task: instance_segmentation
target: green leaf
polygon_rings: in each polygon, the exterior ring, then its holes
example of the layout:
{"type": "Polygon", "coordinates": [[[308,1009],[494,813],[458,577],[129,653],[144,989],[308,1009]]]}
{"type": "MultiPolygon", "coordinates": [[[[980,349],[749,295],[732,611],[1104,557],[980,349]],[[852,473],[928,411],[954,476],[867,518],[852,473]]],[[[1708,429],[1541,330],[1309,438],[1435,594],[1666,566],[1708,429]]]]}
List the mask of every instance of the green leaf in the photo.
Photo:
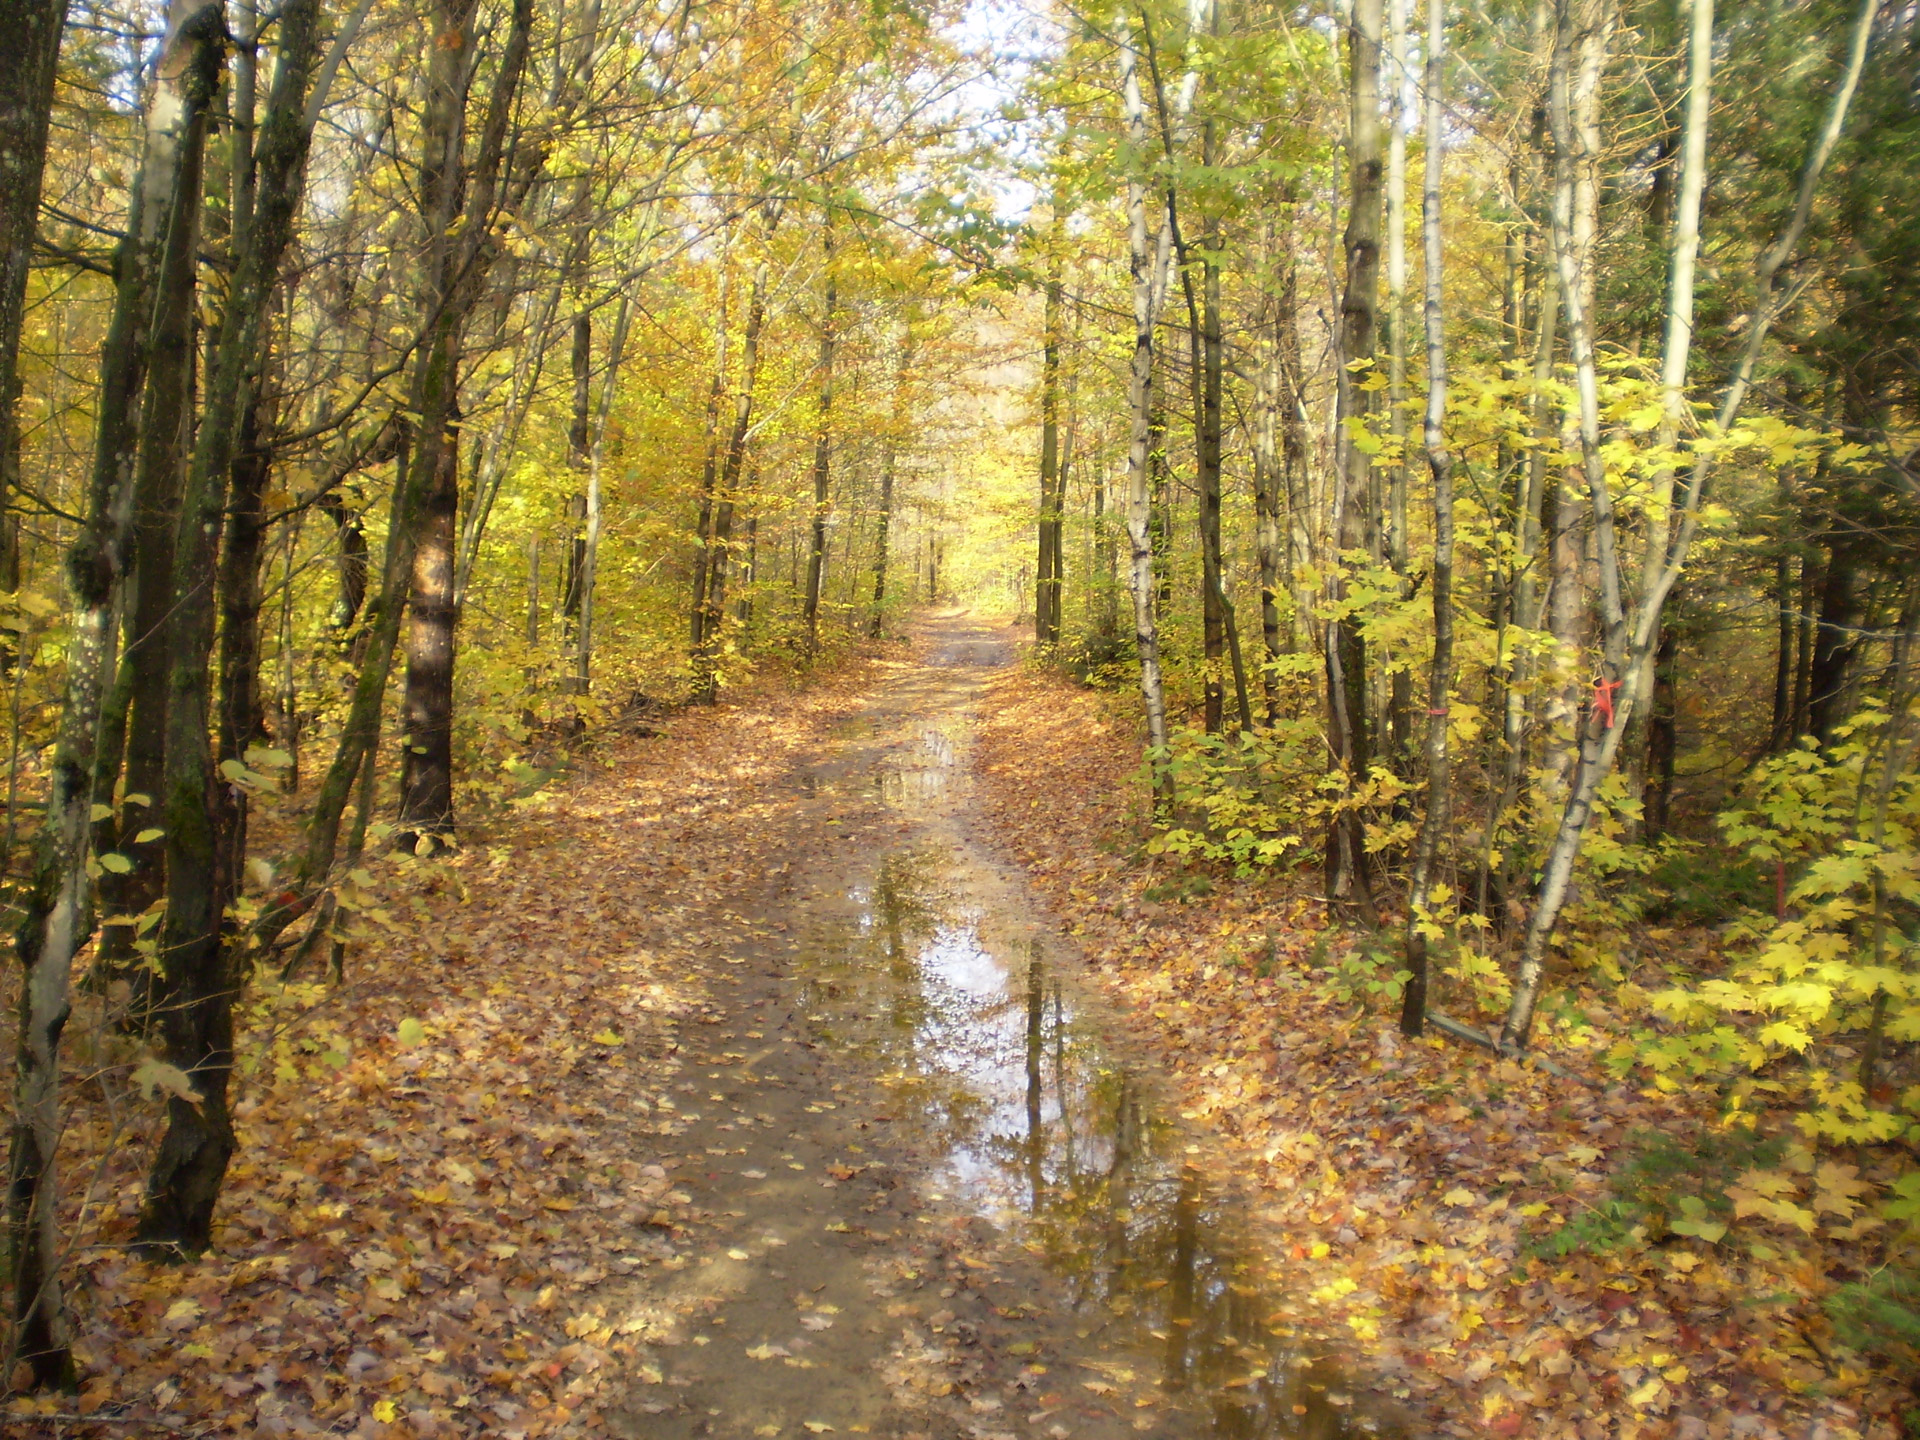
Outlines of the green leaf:
{"type": "Polygon", "coordinates": [[[1678,1204],[1683,1216],[1670,1222],[1670,1228],[1674,1233],[1692,1236],[1710,1244],[1718,1242],[1727,1232],[1727,1226],[1711,1217],[1703,1200],[1696,1196],[1682,1196],[1678,1204]]]}
{"type": "Polygon", "coordinates": [[[90,819],[94,824],[111,818],[113,814],[112,806],[96,803],[91,806],[90,819]]]}
{"type": "Polygon", "coordinates": [[[156,841],[164,837],[165,830],[155,827],[149,827],[138,832],[135,837],[135,843],[144,844],[156,841]]]}
{"type": "Polygon", "coordinates": [[[117,874],[128,874],[133,868],[133,863],[126,855],[116,852],[105,852],[98,855],[99,864],[104,870],[117,874]]]}
{"type": "Polygon", "coordinates": [[[1898,1198],[1883,1204],[1882,1211],[1888,1218],[1895,1220],[1920,1220],[1920,1170],[1910,1172],[1895,1183],[1892,1189],[1898,1198]]]}
{"type": "Polygon", "coordinates": [[[412,1016],[402,1020],[397,1028],[396,1035],[397,1043],[404,1048],[412,1048],[422,1043],[425,1037],[423,1024],[412,1016]]]}

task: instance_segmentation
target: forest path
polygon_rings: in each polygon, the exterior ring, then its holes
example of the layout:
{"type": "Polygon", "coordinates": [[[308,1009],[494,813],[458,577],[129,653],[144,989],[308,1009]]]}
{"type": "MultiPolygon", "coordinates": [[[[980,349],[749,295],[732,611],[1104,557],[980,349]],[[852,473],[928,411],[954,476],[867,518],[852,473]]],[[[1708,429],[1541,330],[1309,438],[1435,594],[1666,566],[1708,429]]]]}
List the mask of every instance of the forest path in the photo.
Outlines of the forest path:
{"type": "Polygon", "coordinates": [[[614,1435],[761,1437],[835,1433],[909,1437],[1316,1436],[1397,1431],[1274,1320],[1270,1281],[1235,1241],[1237,1204],[1200,1136],[1185,1132],[1148,1061],[1126,1050],[1117,1021],[1077,982],[1078,956],[1018,873],[994,858],[969,775],[969,719],[994,671],[1017,656],[1009,630],[958,611],[922,617],[912,659],[881,663],[878,683],[755,802],[751,824],[780,836],[761,876],[683,916],[705,1012],[678,1032],[677,1156],[662,1161],[693,1217],[615,1299],[640,1344],[621,1398],[603,1410],[614,1435]]]}

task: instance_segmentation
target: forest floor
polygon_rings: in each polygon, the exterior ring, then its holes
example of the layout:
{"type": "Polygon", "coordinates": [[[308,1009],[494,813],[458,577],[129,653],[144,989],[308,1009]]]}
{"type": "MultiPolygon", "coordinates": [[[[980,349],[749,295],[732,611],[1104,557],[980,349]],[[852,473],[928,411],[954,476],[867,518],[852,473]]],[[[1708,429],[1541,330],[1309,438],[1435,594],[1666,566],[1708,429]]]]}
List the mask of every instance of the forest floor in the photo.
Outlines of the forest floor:
{"type": "Polygon", "coordinates": [[[1819,1282],[1684,1246],[1542,1261],[1521,1253],[1530,1227],[1599,1200],[1608,1157],[1633,1128],[1690,1120],[1677,1106],[1393,1036],[1385,1019],[1327,993],[1311,907],[1247,884],[1185,906],[1143,898],[1168,877],[1134,858],[1136,741],[1102,698],[1019,666],[1013,631],[951,613],[796,694],[767,688],[585,755],[545,798],[446,861],[383,871],[390,936],[353,950],[344,984],[263,987],[250,998],[240,1049],[239,1143],[212,1254],[180,1267],[148,1268],[125,1254],[154,1107],[115,1100],[108,1041],[75,1096],[68,1170],[80,1395],[13,1401],[7,1434],[758,1437],[865,1434],[929,1440],[1473,1434],[1838,1440],[1887,1430],[1889,1387],[1834,1360],[1807,1296],[1819,1282]]]}

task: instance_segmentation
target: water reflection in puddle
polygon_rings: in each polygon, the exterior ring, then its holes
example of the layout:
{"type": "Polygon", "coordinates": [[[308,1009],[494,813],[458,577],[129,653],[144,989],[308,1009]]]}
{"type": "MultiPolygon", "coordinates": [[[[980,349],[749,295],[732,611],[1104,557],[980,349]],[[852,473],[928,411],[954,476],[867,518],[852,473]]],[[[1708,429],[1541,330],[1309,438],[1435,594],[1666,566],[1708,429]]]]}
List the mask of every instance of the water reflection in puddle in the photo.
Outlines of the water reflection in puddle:
{"type": "Polygon", "coordinates": [[[1104,1041],[1098,1010],[1051,966],[1042,940],[1001,937],[996,920],[971,899],[965,853],[934,846],[882,858],[871,882],[856,893],[855,931],[827,948],[807,1006],[822,1037],[854,1045],[899,1089],[901,1108],[917,1112],[945,1165],[937,1184],[1033,1244],[1065,1279],[1076,1312],[1114,1319],[1137,1358],[1157,1369],[1162,1386],[1190,1401],[1201,1429],[1236,1440],[1406,1434],[1387,1406],[1349,1389],[1336,1366],[1293,1334],[1278,1313],[1281,1291],[1239,1236],[1234,1202],[1213,1189],[1188,1159],[1186,1141],[1165,1113],[1157,1085],[1104,1041]]]}
{"type": "Polygon", "coordinates": [[[915,813],[947,793],[956,770],[957,752],[953,735],[939,726],[927,726],[903,750],[889,757],[888,762],[876,771],[875,782],[881,799],[895,808],[915,813]]]}

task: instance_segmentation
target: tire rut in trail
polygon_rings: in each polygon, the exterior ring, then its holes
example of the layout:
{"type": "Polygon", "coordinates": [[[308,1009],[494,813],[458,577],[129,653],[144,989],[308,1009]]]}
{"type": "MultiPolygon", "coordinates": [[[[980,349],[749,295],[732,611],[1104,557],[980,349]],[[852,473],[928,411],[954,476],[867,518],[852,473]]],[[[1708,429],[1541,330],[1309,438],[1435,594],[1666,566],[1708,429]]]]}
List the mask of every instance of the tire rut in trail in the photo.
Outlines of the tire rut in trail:
{"type": "Polygon", "coordinates": [[[965,720],[987,674],[1014,656],[1005,631],[949,613],[923,626],[916,661],[898,663],[750,818],[782,835],[777,861],[760,880],[685,917],[713,1010],[682,1022],[673,1182],[694,1216],[612,1302],[608,1316],[640,1343],[623,1398],[604,1407],[609,1432],[620,1437],[869,1435],[942,1440],[1044,1437],[1326,1436],[1405,1433],[1393,1410],[1356,1393],[1301,1331],[1258,1264],[1234,1239],[1233,1197],[1210,1184],[1207,1151],[1168,1117],[1153,1071],[1112,1042],[1117,1027],[1075,983],[1075,963],[1020,881],[973,841],[965,720]]]}

